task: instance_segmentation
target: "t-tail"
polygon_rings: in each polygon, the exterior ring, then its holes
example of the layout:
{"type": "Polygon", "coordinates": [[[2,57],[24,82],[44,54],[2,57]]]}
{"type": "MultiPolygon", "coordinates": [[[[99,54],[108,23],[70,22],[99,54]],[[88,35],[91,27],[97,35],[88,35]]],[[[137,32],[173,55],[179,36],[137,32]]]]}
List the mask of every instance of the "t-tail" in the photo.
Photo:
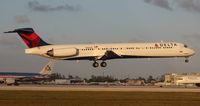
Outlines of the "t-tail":
{"type": "Polygon", "coordinates": [[[31,48],[40,46],[51,45],[49,44],[43,40],[36,34],[32,28],[19,28],[21,29],[16,29],[12,31],[4,32],[5,33],[18,33],[19,35],[29,48],[31,48]]]}
{"type": "Polygon", "coordinates": [[[44,75],[50,75],[52,73],[52,69],[54,65],[55,61],[56,60],[50,60],[45,66],[39,73],[39,74],[44,75]]]}

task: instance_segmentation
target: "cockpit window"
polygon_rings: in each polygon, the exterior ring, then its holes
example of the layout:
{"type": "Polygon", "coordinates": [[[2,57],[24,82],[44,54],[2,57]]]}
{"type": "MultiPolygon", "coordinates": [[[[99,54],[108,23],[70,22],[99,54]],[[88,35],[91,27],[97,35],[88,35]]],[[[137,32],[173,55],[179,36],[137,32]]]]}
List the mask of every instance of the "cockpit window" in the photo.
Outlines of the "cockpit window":
{"type": "Polygon", "coordinates": [[[185,43],[184,47],[187,48],[188,47],[185,43]]]}

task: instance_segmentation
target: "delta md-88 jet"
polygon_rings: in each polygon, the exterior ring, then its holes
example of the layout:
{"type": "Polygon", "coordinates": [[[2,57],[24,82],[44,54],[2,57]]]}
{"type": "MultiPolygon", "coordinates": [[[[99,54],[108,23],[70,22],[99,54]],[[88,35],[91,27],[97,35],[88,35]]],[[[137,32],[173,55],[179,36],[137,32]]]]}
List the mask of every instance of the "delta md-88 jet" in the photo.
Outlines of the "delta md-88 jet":
{"type": "Polygon", "coordinates": [[[99,67],[99,63],[97,62],[98,60],[102,61],[100,64],[101,67],[106,67],[107,65],[106,60],[115,59],[137,58],[168,58],[179,57],[183,57],[185,58],[185,62],[188,62],[188,58],[193,55],[194,55],[195,52],[184,44],[175,42],[168,42],[146,43],[121,43],[99,44],[74,44],[56,45],[50,44],[41,39],[34,31],[32,28],[19,28],[21,29],[16,29],[12,31],[4,32],[7,33],[18,33],[19,35],[29,48],[24,50],[26,54],[29,54],[37,55],[41,56],[54,59],[69,60],[89,60],[94,61],[93,66],[94,67],[99,67]]]}

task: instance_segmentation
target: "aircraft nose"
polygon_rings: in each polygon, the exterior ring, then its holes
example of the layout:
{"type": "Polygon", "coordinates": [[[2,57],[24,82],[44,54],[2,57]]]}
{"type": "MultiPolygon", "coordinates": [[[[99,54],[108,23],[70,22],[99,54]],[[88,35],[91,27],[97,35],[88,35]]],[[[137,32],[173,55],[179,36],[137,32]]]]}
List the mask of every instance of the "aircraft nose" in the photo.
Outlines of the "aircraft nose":
{"type": "Polygon", "coordinates": [[[188,54],[191,56],[195,54],[195,51],[191,49],[188,49],[188,54]]]}

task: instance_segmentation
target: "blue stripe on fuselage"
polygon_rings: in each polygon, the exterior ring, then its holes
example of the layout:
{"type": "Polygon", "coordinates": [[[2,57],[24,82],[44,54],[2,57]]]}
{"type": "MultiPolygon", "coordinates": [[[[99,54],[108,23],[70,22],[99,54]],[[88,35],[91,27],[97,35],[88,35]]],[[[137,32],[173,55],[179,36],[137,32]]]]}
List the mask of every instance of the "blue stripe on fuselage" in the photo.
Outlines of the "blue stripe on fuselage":
{"type": "Polygon", "coordinates": [[[42,74],[36,73],[26,73],[12,72],[0,72],[0,76],[24,76],[28,77],[35,76],[40,76],[42,74]]]}

